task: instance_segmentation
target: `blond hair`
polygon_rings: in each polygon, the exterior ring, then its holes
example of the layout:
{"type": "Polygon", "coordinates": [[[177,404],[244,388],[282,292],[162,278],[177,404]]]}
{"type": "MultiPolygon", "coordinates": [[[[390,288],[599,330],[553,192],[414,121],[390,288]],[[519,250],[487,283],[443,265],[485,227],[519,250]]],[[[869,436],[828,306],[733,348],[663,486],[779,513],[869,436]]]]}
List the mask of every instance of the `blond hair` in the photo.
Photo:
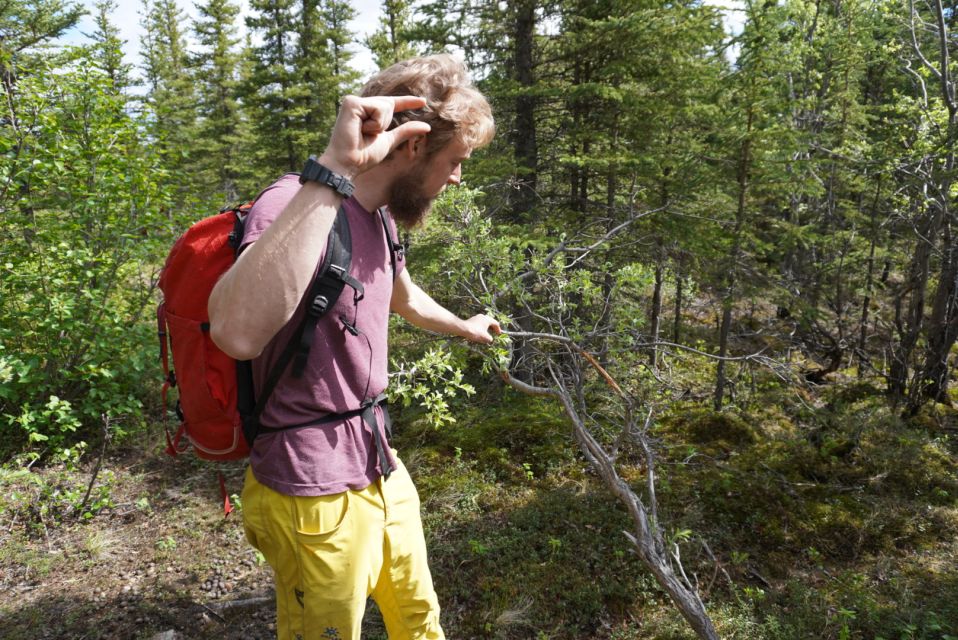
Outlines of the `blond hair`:
{"type": "Polygon", "coordinates": [[[390,96],[411,95],[423,97],[428,102],[424,108],[397,113],[393,119],[393,127],[410,120],[422,121],[430,124],[431,130],[427,138],[427,154],[431,155],[456,138],[473,149],[487,145],[494,136],[495,126],[490,105],[484,96],[472,85],[464,65],[447,53],[409,59],[395,64],[374,75],[362,88],[361,95],[365,97],[380,95],[390,96]]]}

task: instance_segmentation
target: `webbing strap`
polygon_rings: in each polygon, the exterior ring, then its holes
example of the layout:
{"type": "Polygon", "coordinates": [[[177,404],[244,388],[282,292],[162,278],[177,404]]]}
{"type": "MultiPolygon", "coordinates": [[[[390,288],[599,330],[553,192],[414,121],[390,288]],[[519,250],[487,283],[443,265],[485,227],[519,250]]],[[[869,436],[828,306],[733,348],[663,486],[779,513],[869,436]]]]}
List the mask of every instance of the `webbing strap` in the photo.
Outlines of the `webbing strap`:
{"type": "Polygon", "coordinates": [[[395,279],[397,271],[397,261],[403,258],[405,251],[405,247],[402,243],[397,242],[393,235],[392,230],[385,207],[379,207],[378,212],[385,231],[385,235],[388,245],[393,278],[395,279]]]}
{"type": "Polygon", "coordinates": [[[384,479],[388,479],[394,469],[391,464],[387,455],[384,435],[382,431],[391,432],[391,422],[386,405],[386,401],[385,394],[381,394],[375,398],[364,402],[361,408],[361,414],[363,421],[367,423],[372,431],[382,474],[384,479]],[[381,430],[376,418],[375,409],[376,405],[382,405],[384,421],[383,427],[381,430]]]}
{"type": "Polygon", "coordinates": [[[309,427],[314,427],[345,420],[352,417],[359,416],[371,429],[380,465],[384,478],[388,478],[395,469],[391,464],[386,451],[388,440],[392,434],[391,418],[388,411],[387,398],[384,392],[373,398],[365,400],[358,409],[340,413],[329,413],[311,421],[278,427],[267,427],[262,433],[269,433],[309,427]],[[375,408],[381,406],[383,418],[383,423],[381,428],[376,417],[375,408]]]}
{"type": "MultiPolygon", "coordinates": [[[[175,373],[169,368],[169,358],[168,335],[166,329],[166,322],[165,303],[160,303],[157,308],[156,314],[157,318],[157,331],[160,347],[160,356],[164,373],[164,383],[161,390],[163,412],[164,418],[168,409],[168,392],[170,388],[176,386],[176,380],[175,373]]],[[[175,435],[171,435],[169,428],[164,422],[164,428],[167,442],[166,453],[174,457],[185,449],[180,444],[180,440],[184,431],[182,424],[175,435]]],[[[179,409],[179,401],[176,408],[179,409]]]]}
{"type": "MultiPolygon", "coordinates": [[[[305,317],[293,334],[270,371],[261,390],[257,393],[255,405],[242,412],[244,437],[251,448],[259,429],[259,419],[265,409],[269,399],[290,363],[295,357],[292,374],[296,377],[301,376],[308,360],[317,322],[335,303],[347,282],[341,275],[347,275],[351,251],[351,238],[345,208],[341,205],[328,238],[324,259],[305,297],[308,302],[305,317]],[[325,298],[325,304],[316,304],[319,298],[325,298]],[[345,261],[345,269],[339,266],[345,261]]],[[[250,398],[252,394],[251,371],[248,363],[239,363],[238,368],[238,377],[243,380],[250,380],[250,398]]],[[[362,295],[361,283],[356,295],[362,295]]]]}
{"type": "Polygon", "coordinates": [[[306,296],[306,316],[293,339],[297,346],[292,372],[293,377],[301,377],[305,369],[319,319],[334,306],[347,283],[356,290],[357,302],[363,293],[361,284],[349,277],[352,247],[350,230],[345,207],[340,206],[328,239],[323,263],[306,296]],[[353,283],[360,285],[358,290],[353,283]]]}
{"type": "Polygon", "coordinates": [[[224,517],[229,516],[233,509],[226,487],[225,478],[221,471],[217,471],[221,495],[223,500],[224,512],[224,517]]]}

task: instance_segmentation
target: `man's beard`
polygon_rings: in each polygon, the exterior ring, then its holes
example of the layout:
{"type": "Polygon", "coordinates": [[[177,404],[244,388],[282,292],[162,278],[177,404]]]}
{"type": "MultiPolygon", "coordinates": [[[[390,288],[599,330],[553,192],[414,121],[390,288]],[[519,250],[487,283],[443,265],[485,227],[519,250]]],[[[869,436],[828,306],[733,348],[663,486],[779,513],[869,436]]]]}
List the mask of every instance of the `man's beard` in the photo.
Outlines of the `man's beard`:
{"type": "Polygon", "coordinates": [[[408,229],[420,224],[429,212],[434,198],[423,191],[423,186],[426,176],[425,163],[421,163],[395,178],[389,190],[387,205],[392,216],[398,223],[408,229]]]}

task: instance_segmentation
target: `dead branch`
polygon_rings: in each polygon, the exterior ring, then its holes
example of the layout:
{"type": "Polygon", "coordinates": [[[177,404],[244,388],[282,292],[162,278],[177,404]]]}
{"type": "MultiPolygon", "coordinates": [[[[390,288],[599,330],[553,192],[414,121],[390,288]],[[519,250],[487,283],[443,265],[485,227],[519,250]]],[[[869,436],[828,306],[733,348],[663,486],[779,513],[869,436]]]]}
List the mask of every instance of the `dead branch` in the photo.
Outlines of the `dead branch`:
{"type": "Polygon", "coordinates": [[[203,604],[202,606],[222,619],[220,614],[231,609],[243,608],[269,604],[273,602],[273,596],[255,596],[255,597],[233,600],[229,600],[222,602],[203,604]]]}
{"type": "Polygon", "coordinates": [[[686,574],[677,545],[667,545],[657,510],[655,491],[654,453],[648,434],[654,412],[650,407],[642,429],[636,429],[632,418],[633,400],[591,354],[567,337],[542,333],[510,332],[510,336],[548,340],[563,345],[569,353],[577,355],[599,374],[623,403],[623,430],[627,431],[643,452],[646,475],[647,504],[619,474],[615,465],[616,451],[608,451],[595,437],[587,426],[583,416],[588,416],[588,404],[584,395],[581,370],[573,358],[570,371],[563,375],[554,359],[546,357],[546,369],[553,386],[539,386],[517,380],[501,367],[500,374],[506,383],[523,393],[557,398],[573,427],[573,434],[581,452],[615,497],[625,505],[635,527],[635,531],[625,533],[644,563],[700,638],[708,640],[717,640],[718,636],[698,592],[696,583],[686,574]]]}
{"type": "Polygon", "coordinates": [[[101,416],[103,427],[102,443],[100,452],[82,501],[76,509],[74,513],[78,515],[83,513],[88,503],[93,488],[104,459],[110,435],[110,418],[105,413],[101,416]]]}

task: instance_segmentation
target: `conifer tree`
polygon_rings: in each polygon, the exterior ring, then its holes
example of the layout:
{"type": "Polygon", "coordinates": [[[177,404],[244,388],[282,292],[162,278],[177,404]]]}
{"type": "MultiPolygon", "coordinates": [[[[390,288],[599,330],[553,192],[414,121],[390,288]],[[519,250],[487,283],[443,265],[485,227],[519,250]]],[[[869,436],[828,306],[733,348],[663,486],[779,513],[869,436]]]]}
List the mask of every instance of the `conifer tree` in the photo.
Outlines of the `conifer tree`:
{"type": "Polygon", "coordinates": [[[382,69],[404,59],[417,55],[418,51],[412,40],[412,24],[413,4],[412,0],[383,0],[379,29],[367,38],[365,44],[372,51],[375,63],[382,69]]]}
{"type": "Polygon", "coordinates": [[[142,49],[143,53],[143,69],[147,82],[147,93],[144,100],[149,116],[149,133],[174,182],[180,186],[180,204],[185,207],[192,202],[198,189],[205,191],[207,186],[196,180],[191,173],[191,164],[196,155],[196,95],[190,74],[184,27],[185,16],[174,0],[144,0],[142,49]]]}
{"type": "MultiPolygon", "coordinates": [[[[298,44],[294,51],[293,64],[294,70],[290,90],[290,96],[294,104],[291,121],[296,149],[303,160],[309,153],[318,153],[324,145],[336,115],[340,96],[340,88],[336,70],[342,59],[336,59],[330,46],[330,38],[334,35],[328,18],[339,19],[343,17],[341,7],[331,7],[319,0],[300,0],[298,18],[295,24],[298,44]]],[[[337,26],[346,32],[337,35],[341,39],[350,35],[345,28],[345,21],[341,20],[337,26]]]]}
{"type": "Polygon", "coordinates": [[[262,44],[249,51],[249,71],[243,83],[242,95],[255,133],[256,162],[263,175],[272,175],[282,171],[299,171],[308,155],[322,150],[337,113],[340,98],[345,92],[353,89],[357,73],[348,66],[351,55],[344,46],[352,39],[347,24],[354,14],[348,3],[341,0],[283,0],[277,3],[255,0],[251,7],[258,13],[246,18],[249,29],[259,35],[262,44]]]}
{"type": "Polygon", "coordinates": [[[198,6],[200,18],[194,22],[193,28],[200,50],[192,58],[193,74],[196,85],[199,122],[196,167],[199,180],[209,185],[211,191],[222,192],[224,203],[233,202],[240,197],[236,184],[237,165],[244,158],[239,137],[239,107],[237,99],[238,69],[240,55],[236,47],[239,41],[235,21],[239,13],[239,6],[228,0],[210,0],[198,6]]]}
{"type": "Polygon", "coordinates": [[[295,103],[291,91],[294,81],[295,37],[296,27],[292,0],[250,0],[252,14],[246,17],[247,28],[261,41],[249,50],[251,69],[242,89],[242,97],[248,108],[248,113],[255,131],[254,152],[254,163],[267,175],[287,171],[299,171],[302,167],[302,153],[296,146],[296,137],[293,128],[295,103]]]}
{"type": "Polygon", "coordinates": [[[354,39],[354,35],[348,28],[349,22],[355,18],[356,12],[348,0],[323,0],[321,7],[321,13],[327,29],[326,37],[333,77],[336,81],[338,90],[336,98],[337,112],[339,103],[343,95],[354,90],[359,74],[350,65],[353,54],[347,47],[354,39]]]}
{"type": "Polygon", "coordinates": [[[97,62],[97,66],[110,78],[111,85],[117,95],[122,94],[132,83],[130,76],[132,65],[124,62],[122,48],[125,43],[120,37],[120,29],[112,22],[111,17],[117,8],[116,0],[98,0],[95,4],[96,14],[94,18],[96,29],[93,34],[94,46],[94,58],[97,62]]]}
{"type": "Polygon", "coordinates": [[[11,95],[15,90],[17,75],[30,67],[30,59],[35,48],[43,46],[77,24],[85,12],[79,3],[65,2],[61,0],[12,0],[0,4],[0,70],[4,91],[11,95]]]}

